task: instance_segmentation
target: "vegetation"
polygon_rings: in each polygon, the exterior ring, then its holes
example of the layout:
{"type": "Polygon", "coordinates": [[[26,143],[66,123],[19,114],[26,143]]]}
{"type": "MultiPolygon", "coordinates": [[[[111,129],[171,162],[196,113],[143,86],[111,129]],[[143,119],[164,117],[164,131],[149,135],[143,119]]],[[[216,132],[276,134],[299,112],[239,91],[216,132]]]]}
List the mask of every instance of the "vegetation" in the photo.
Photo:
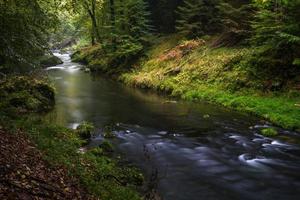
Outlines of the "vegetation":
{"type": "Polygon", "coordinates": [[[217,31],[221,26],[221,22],[219,17],[220,13],[218,6],[219,0],[206,1],[208,0],[183,0],[183,5],[178,7],[178,12],[179,18],[177,21],[177,30],[182,33],[193,38],[201,36],[209,33],[213,33],[217,31]]]}
{"type": "MultiPolygon", "coordinates": [[[[104,52],[101,43],[91,47],[84,48],[74,54],[74,61],[82,61],[87,64],[93,69],[99,69],[103,72],[112,75],[117,75],[119,79],[131,85],[146,88],[151,88],[190,100],[203,99],[242,111],[253,113],[287,128],[297,129],[300,127],[298,103],[299,99],[300,70],[298,65],[299,55],[299,16],[297,11],[300,1],[259,1],[227,1],[185,0],[181,2],[173,2],[178,6],[172,10],[166,9],[166,12],[176,13],[176,21],[173,25],[175,34],[153,38],[150,43],[144,43],[142,54],[139,54],[139,59],[129,57],[125,62],[111,64],[106,58],[108,54],[104,52]]],[[[154,29],[162,33],[158,25],[154,29]]]]}
{"type": "Polygon", "coordinates": [[[267,137],[273,137],[278,135],[278,133],[276,129],[272,128],[265,128],[267,129],[262,129],[261,134],[267,137]]]}
{"type": "Polygon", "coordinates": [[[118,161],[110,158],[109,154],[101,154],[98,152],[107,152],[107,144],[104,148],[100,148],[89,150],[84,154],[78,153],[78,150],[85,142],[79,138],[76,132],[72,130],[43,122],[38,118],[34,117],[32,118],[26,118],[9,123],[5,122],[5,125],[11,130],[21,129],[26,132],[44,154],[44,158],[53,166],[63,166],[67,168],[71,176],[79,178],[81,184],[87,189],[89,193],[105,199],[122,200],[127,199],[129,200],[140,199],[135,188],[142,185],[142,175],[137,171],[123,166],[118,165],[118,161]]]}
{"type": "Polygon", "coordinates": [[[118,159],[112,158],[111,154],[113,147],[109,141],[104,141],[103,144],[95,149],[88,149],[84,152],[78,150],[87,142],[84,140],[89,138],[93,129],[93,125],[87,122],[83,122],[76,130],[73,130],[45,122],[42,117],[37,115],[37,112],[46,111],[52,108],[54,104],[54,90],[43,80],[38,80],[31,77],[17,77],[11,77],[5,81],[1,82],[0,92],[1,96],[1,116],[0,118],[1,132],[3,127],[12,134],[19,134],[20,131],[26,133],[42,153],[43,158],[51,165],[47,167],[62,167],[67,169],[68,175],[79,180],[82,187],[86,188],[89,194],[106,199],[121,200],[129,199],[127,200],[141,199],[140,195],[137,193],[137,189],[143,184],[143,176],[139,171],[132,167],[120,165],[118,159]]]}
{"type": "Polygon", "coordinates": [[[53,108],[55,102],[54,95],[54,88],[48,85],[45,79],[34,79],[33,77],[21,76],[10,76],[5,79],[0,81],[0,97],[1,101],[0,106],[0,113],[7,113],[11,115],[24,113],[24,114],[32,112],[43,112],[48,111],[53,108]]]}
{"type": "Polygon", "coordinates": [[[158,41],[159,45],[154,47],[149,54],[150,58],[141,62],[141,65],[132,71],[122,75],[119,79],[126,83],[135,86],[145,88],[152,88],[160,91],[164,91],[174,96],[178,96],[188,100],[205,100],[223,105],[231,108],[256,114],[274,122],[286,128],[296,129],[300,127],[299,109],[298,104],[300,99],[298,92],[288,87],[285,90],[277,91],[277,85],[269,86],[265,80],[254,76],[242,65],[245,63],[239,60],[252,55],[255,50],[248,48],[210,48],[208,44],[201,40],[184,41],[177,45],[178,37],[174,36],[170,38],[162,38],[164,42],[158,41]],[[174,48],[170,48],[173,44],[174,48]]]}
{"type": "Polygon", "coordinates": [[[76,131],[80,137],[84,139],[88,139],[91,138],[92,134],[92,132],[93,132],[95,128],[94,128],[93,124],[92,124],[88,122],[82,122],[76,129],[76,131]]]}
{"type": "Polygon", "coordinates": [[[13,72],[24,72],[29,71],[40,65],[39,58],[45,55],[45,54],[52,55],[52,54],[47,47],[47,42],[48,34],[57,26],[57,19],[53,8],[57,7],[57,2],[54,0],[45,1],[39,0],[28,1],[20,0],[0,0],[0,16],[1,20],[0,27],[0,72],[4,73],[13,72]]]}

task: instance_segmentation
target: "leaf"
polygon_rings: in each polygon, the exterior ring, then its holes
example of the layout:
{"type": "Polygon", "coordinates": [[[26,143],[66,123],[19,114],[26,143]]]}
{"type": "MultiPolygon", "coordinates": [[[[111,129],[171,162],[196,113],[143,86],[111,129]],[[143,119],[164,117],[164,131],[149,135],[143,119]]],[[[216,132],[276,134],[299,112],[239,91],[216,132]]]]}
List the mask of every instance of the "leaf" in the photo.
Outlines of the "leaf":
{"type": "Polygon", "coordinates": [[[294,65],[300,66],[300,58],[295,58],[293,62],[293,66],[294,65]]]}

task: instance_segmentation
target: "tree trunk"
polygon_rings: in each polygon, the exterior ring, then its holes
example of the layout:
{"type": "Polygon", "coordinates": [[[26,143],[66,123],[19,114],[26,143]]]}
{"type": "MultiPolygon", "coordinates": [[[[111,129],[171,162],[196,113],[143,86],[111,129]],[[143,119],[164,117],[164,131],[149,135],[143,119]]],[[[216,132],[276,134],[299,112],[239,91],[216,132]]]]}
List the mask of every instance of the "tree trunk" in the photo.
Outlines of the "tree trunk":
{"type": "Polygon", "coordinates": [[[99,33],[98,28],[96,17],[96,8],[95,4],[96,4],[95,0],[92,0],[91,9],[88,4],[87,2],[86,4],[86,8],[91,19],[92,25],[92,42],[94,46],[96,40],[99,41],[100,37],[99,33]]]}
{"type": "Polygon", "coordinates": [[[115,36],[115,4],[114,0],[110,0],[110,18],[112,33],[113,34],[111,40],[112,45],[112,49],[115,50],[116,39],[115,36]]]}

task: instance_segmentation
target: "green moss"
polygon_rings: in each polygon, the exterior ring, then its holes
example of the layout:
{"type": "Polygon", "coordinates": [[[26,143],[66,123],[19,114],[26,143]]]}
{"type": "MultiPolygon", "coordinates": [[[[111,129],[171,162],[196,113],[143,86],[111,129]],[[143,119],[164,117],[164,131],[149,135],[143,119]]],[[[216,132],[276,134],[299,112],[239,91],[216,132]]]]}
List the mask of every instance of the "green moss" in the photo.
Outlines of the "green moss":
{"type": "Polygon", "coordinates": [[[105,126],[102,135],[103,133],[103,137],[109,139],[110,138],[114,138],[115,136],[113,132],[114,125],[107,125],[109,126],[105,126]]]}
{"type": "Polygon", "coordinates": [[[13,115],[14,114],[33,112],[44,112],[49,110],[53,108],[55,100],[54,95],[54,89],[46,82],[48,81],[43,79],[39,80],[34,77],[24,76],[11,76],[6,79],[0,83],[0,96],[1,100],[0,109],[3,112],[9,113],[13,115]]]}
{"type": "Polygon", "coordinates": [[[113,152],[114,151],[114,147],[113,147],[112,143],[107,140],[104,140],[100,146],[103,150],[105,152],[113,152]]]}
{"type": "Polygon", "coordinates": [[[40,66],[44,68],[54,66],[60,64],[62,64],[63,63],[61,59],[53,55],[46,55],[42,56],[40,59],[39,57],[39,62],[40,66]]]}
{"type": "Polygon", "coordinates": [[[77,134],[83,139],[88,139],[92,136],[92,132],[93,132],[95,128],[93,124],[88,122],[82,122],[76,129],[77,134]]]}
{"type": "Polygon", "coordinates": [[[273,137],[278,135],[278,131],[276,129],[272,128],[264,128],[266,129],[262,129],[261,132],[262,135],[268,137],[273,137]]]}

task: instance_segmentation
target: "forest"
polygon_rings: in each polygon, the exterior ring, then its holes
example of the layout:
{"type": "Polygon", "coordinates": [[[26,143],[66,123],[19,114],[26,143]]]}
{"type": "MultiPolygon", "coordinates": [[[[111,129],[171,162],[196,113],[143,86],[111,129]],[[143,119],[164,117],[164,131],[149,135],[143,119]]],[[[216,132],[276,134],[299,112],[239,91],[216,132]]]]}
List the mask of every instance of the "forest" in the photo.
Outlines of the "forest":
{"type": "Polygon", "coordinates": [[[300,193],[295,190],[299,183],[300,156],[300,0],[0,0],[0,199],[94,199],[131,200],[137,199],[154,200],[245,199],[273,199],[272,193],[280,199],[297,199],[300,193]]]}

